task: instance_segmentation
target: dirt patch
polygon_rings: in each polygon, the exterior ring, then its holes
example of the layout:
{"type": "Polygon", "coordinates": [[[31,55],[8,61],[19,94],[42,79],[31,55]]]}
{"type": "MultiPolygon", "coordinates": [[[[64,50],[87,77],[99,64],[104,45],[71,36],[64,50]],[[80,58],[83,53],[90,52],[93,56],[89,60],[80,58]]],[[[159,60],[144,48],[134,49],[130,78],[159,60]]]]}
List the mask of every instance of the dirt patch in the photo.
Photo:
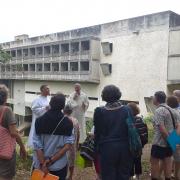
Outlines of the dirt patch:
{"type": "MultiPolygon", "coordinates": [[[[151,144],[148,144],[144,147],[143,152],[142,161],[143,171],[143,175],[141,176],[141,180],[146,180],[150,179],[149,175],[150,171],[150,161],[149,163],[150,156],[151,144]]],[[[94,180],[96,179],[95,172],[94,168],[89,168],[81,169],[76,167],[75,170],[74,179],[72,180],[94,180]]],[[[18,169],[17,172],[17,174],[14,180],[29,180],[30,178],[30,172],[28,171],[23,170],[23,168],[21,167],[22,169],[18,169]]]]}

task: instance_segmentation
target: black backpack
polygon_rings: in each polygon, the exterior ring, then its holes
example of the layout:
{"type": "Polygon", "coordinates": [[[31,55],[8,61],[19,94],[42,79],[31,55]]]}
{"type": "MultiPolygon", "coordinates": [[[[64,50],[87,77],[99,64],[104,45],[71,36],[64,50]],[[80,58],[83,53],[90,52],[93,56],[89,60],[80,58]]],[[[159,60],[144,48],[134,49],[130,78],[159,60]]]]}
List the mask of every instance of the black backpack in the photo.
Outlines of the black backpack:
{"type": "Polygon", "coordinates": [[[93,161],[95,157],[95,149],[94,138],[90,136],[88,136],[82,144],[80,148],[80,154],[84,159],[88,160],[93,161]]]}
{"type": "Polygon", "coordinates": [[[148,128],[146,123],[144,123],[142,118],[140,117],[135,117],[135,125],[139,134],[143,148],[148,142],[148,128]]]}

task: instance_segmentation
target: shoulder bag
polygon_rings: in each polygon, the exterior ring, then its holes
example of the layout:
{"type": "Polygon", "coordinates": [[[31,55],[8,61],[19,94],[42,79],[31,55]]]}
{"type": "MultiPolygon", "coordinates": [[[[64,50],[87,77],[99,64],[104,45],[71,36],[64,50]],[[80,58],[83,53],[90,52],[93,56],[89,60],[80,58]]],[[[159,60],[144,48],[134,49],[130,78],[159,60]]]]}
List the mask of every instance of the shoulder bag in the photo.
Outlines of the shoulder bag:
{"type": "Polygon", "coordinates": [[[15,151],[16,143],[16,139],[12,137],[8,129],[2,126],[2,122],[5,110],[8,108],[4,107],[3,108],[1,112],[0,119],[0,159],[4,159],[8,160],[12,159],[14,151],[15,151]]]}

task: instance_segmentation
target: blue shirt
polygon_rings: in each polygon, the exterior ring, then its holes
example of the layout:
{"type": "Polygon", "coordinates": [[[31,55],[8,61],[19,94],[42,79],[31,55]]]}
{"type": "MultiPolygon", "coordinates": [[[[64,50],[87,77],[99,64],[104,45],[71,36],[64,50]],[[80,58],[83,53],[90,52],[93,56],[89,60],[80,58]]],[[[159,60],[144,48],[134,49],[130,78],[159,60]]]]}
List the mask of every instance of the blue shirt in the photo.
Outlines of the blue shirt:
{"type": "MultiPolygon", "coordinates": [[[[73,132],[71,136],[53,135],[49,135],[45,134],[41,135],[37,135],[36,132],[34,132],[33,139],[34,150],[43,149],[44,154],[45,158],[47,158],[51,157],[57,152],[61,149],[62,149],[65,144],[73,144],[75,139],[74,134],[73,132]]],[[[61,158],[53,163],[48,169],[51,171],[57,171],[63,169],[67,164],[67,157],[65,153],[61,158]]],[[[34,152],[33,157],[33,166],[38,169],[40,168],[40,164],[38,159],[37,156],[36,152],[34,152]]]]}

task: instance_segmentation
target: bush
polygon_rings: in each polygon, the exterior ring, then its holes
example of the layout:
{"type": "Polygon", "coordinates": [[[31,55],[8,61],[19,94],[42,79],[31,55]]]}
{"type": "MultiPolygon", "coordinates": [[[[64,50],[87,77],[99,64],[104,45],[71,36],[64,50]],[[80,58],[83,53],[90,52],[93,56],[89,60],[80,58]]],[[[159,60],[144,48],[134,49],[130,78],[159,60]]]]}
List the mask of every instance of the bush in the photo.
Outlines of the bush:
{"type": "Polygon", "coordinates": [[[153,114],[152,116],[152,114],[148,114],[144,119],[144,122],[147,124],[148,128],[148,143],[152,143],[154,132],[152,121],[153,114]]]}

